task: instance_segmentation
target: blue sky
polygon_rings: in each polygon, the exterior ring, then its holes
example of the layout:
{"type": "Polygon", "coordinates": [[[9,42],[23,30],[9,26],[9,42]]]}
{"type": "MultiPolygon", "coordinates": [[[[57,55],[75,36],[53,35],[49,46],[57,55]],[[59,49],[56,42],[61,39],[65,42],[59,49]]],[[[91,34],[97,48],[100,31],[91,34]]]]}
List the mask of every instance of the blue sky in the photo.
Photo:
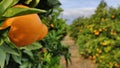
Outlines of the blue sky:
{"type": "MultiPolygon", "coordinates": [[[[63,4],[61,6],[64,10],[61,15],[63,18],[67,19],[67,23],[70,24],[73,20],[74,19],[78,17],[83,16],[87,17],[91,15],[92,14],[94,14],[94,12],[96,9],[96,8],[99,4],[101,0],[61,0],[59,1],[63,4]]],[[[110,6],[117,7],[120,5],[120,0],[105,0],[105,1],[110,8],[110,6]]]]}

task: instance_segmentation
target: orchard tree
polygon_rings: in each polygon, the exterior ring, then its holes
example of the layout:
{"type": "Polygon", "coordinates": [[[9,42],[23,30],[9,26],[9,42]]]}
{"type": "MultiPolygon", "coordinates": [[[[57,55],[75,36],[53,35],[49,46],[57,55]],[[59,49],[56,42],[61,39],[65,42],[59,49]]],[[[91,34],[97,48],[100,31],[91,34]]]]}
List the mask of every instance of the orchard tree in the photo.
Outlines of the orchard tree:
{"type": "Polygon", "coordinates": [[[23,0],[0,0],[0,10],[1,8],[0,15],[0,52],[1,56],[0,61],[0,68],[57,68],[61,68],[60,62],[60,58],[62,55],[64,56],[67,63],[70,59],[70,55],[68,47],[67,47],[62,44],[61,45],[61,40],[63,39],[67,32],[66,31],[65,22],[67,22],[63,19],[58,17],[62,11],[62,8],[60,8],[61,2],[60,4],[59,0],[23,0]]]}
{"type": "Polygon", "coordinates": [[[75,38],[76,38],[78,46],[79,46],[79,51],[82,57],[90,59],[94,62],[92,63],[96,63],[98,68],[120,68],[120,64],[119,60],[120,56],[120,28],[119,30],[120,26],[120,18],[119,16],[120,10],[119,6],[118,8],[110,7],[108,7],[106,3],[102,0],[98,6],[94,14],[88,18],[89,19],[83,18],[81,21],[81,18],[76,19],[79,20],[75,22],[72,26],[74,26],[76,27],[72,27],[71,29],[79,31],[79,32],[76,33],[78,34],[71,33],[71,35],[76,35],[77,37],[77,38],[73,36],[75,38]],[[87,20],[83,22],[82,20],[87,20]],[[80,25],[80,24],[84,24],[85,25],[80,25]],[[79,25],[79,26],[75,26],[77,25],[79,25]],[[77,29],[78,28],[80,29],[77,29]]]}

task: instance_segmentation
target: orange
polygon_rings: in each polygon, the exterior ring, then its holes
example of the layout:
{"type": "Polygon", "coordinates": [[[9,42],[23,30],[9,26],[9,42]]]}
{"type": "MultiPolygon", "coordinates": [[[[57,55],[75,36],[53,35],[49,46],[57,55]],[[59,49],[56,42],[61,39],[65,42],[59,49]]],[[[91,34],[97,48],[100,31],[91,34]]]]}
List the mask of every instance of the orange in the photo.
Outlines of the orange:
{"type": "MultiPolygon", "coordinates": [[[[27,14],[29,15],[24,15],[11,18],[9,18],[6,20],[5,21],[4,23],[7,24],[5,23],[9,23],[10,29],[8,33],[8,37],[10,38],[11,42],[13,42],[16,46],[20,47],[25,46],[31,44],[36,41],[40,40],[44,37],[46,36],[48,30],[46,26],[43,24],[42,23],[38,15],[36,14],[27,14]],[[7,20],[8,22],[6,22],[7,20]],[[14,20],[11,20],[12,19],[14,20]]],[[[16,6],[14,7],[28,8],[26,6],[20,5],[18,5],[16,6]]]]}
{"type": "Polygon", "coordinates": [[[119,64],[115,63],[114,66],[118,68],[119,66],[119,64]]]}
{"type": "Polygon", "coordinates": [[[99,32],[102,32],[102,30],[103,29],[99,28],[99,32]]]}
{"type": "Polygon", "coordinates": [[[113,62],[109,62],[110,65],[113,65],[113,62]]]}
{"type": "Polygon", "coordinates": [[[110,17],[114,19],[115,17],[115,15],[113,15],[110,17]]]}
{"type": "Polygon", "coordinates": [[[96,59],[96,56],[95,55],[91,58],[96,59]]]}
{"type": "Polygon", "coordinates": [[[14,19],[15,18],[9,18],[5,20],[0,27],[0,30],[4,29],[10,26],[11,26],[12,22],[14,19]]]}
{"type": "Polygon", "coordinates": [[[93,31],[94,33],[98,31],[96,30],[93,31]]]}
{"type": "Polygon", "coordinates": [[[19,8],[17,7],[22,8],[28,8],[30,7],[23,5],[19,4],[14,6],[15,7],[19,8]]]}
{"type": "Polygon", "coordinates": [[[93,63],[96,63],[96,60],[93,60],[93,63]]]}
{"type": "Polygon", "coordinates": [[[93,59],[92,56],[87,57],[92,60],[93,59]]]}
{"type": "Polygon", "coordinates": [[[106,42],[102,42],[101,45],[103,46],[107,46],[108,44],[106,42]]]}
{"type": "Polygon", "coordinates": [[[110,34],[113,35],[117,35],[117,32],[113,31],[111,31],[110,34]]]}
{"type": "Polygon", "coordinates": [[[104,61],[100,59],[99,62],[102,63],[104,61]]]}
{"type": "Polygon", "coordinates": [[[101,17],[101,21],[104,21],[106,19],[102,18],[101,17]]]}
{"type": "Polygon", "coordinates": [[[82,32],[82,29],[80,29],[79,32],[82,32]]]}
{"type": "Polygon", "coordinates": [[[37,39],[37,40],[41,40],[42,39],[47,35],[48,31],[48,29],[46,25],[44,24],[40,24],[43,25],[41,27],[41,29],[42,27],[41,32],[38,38],[37,39]]]}
{"type": "Polygon", "coordinates": [[[48,49],[44,48],[40,51],[43,53],[47,52],[47,50],[48,49]]]}
{"type": "Polygon", "coordinates": [[[99,55],[98,53],[94,55],[96,55],[97,58],[99,55]]]}
{"type": "Polygon", "coordinates": [[[27,15],[15,17],[14,21],[12,22],[11,27],[9,31],[8,35],[11,41],[18,46],[23,46],[28,45],[36,41],[39,36],[41,32],[41,29],[42,25],[40,24],[43,24],[39,22],[41,22],[39,19],[38,15],[36,14],[29,14],[31,15],[27,15]]]}
{"type": "Polygon", "coordinates": [[[100,33],[98,31],[93,34],[97,36],[100,34],[100,33]]]}
{"type": "Polygon", "coordinates": [[[102,53],[102,50],[99,50],[98,53],[102,53]]]}
{"type": "Polygon", "coordinates": [[[52,24],[49,25],[51,26],[49,27],[54,28],[54,25],[52,24]]]}

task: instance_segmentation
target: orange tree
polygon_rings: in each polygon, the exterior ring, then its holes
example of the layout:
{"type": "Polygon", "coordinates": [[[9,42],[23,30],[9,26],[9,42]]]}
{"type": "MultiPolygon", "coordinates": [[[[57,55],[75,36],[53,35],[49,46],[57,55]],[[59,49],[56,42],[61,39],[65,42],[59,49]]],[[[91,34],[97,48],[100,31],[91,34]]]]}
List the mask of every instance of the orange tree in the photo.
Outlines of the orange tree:
{"type": "Polygon", "coordinates": [[[67,63],[70,58],[69,48],[63,45],[62,45],[60,41],[63,39],[66,34],[66,27],[65,20],[59,17],[60,12],[62,12],[62,10],[60,7],[60,2],[57,0],[34,0],[0,0],[0,10],[1,8],[0,15],[0,52],[1,56],[0,61],[0,68],[57,68],[61,68],[60,61],[60,56],[62,55],[64,56],[67,63]],[[19,5],[17,4],[24,6],[26,6],[24,7],[15,7],[15,5],[19,5]],[[27,6],[28,8],[24,8],[27,6]],[[38,12],[38,16],[37,14],[38,12]]]}
{"type": "MultiPolygon", "coordinates": [[[[74,28],[78,31],[80,32],[77,32],[76,37],[77,43],[79,47],[79,50],[82,57],[83,55],[83,57],[91,59],[94,63],[97,63],[98,68],[120,68],[120,64],[119,60],[120,56],[120,36],[119,38],[120,34],[120,29],[119,31],[120,24],[120,20],[119,16],[120,12],[120,7],[116,8],[111,7],[107,7],[107,4],[102,0],[98,7],[97,8],[95,12],[96,13],[91,16],[92,17],[86,18],[80,18],[76,19],[74,24],[78,24],[77,28],[78,28],[77,30],[75,26],[74,28]],[[80,22],[76,22],[77,19],[80,22]],[[82,21],[83,19],[84,21],[84,22],[82,21]]],[[[71,26],[73,26],[72,24],[71,26]]],[[[73,32],[72,34],[74,34],[73,32]]]]}
{"type": "Polygon", "coordinates": [[[69,26],[70,28],[69,27],[68,31],[71,37],[73,37],[74,40],[77,41],[79,33],[80,32],[82,32],[82,29],[86,23],[83,23],[88,21],[88,19],[83,17],[78,17],[80,18],[75,19],[71,25],[69,26]]]}

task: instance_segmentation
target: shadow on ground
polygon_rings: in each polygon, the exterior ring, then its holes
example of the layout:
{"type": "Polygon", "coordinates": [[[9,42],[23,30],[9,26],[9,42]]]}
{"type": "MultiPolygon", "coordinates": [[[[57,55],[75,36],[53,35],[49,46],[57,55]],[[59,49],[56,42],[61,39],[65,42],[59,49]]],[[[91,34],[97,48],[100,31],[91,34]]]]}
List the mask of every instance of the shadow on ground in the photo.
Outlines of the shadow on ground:
{"type": "MultiPolygon", "coordinates": [[[[68,68],[97,68],[96,65],[97,64],[94,64],[91,60],[82,58],[79,54],[78,46],[75,44],[74,40],[70,37],[69,36],[68,34],[64,39],[63,38],[62,44],[66,45],[70,47],[70,50],[72,63],[73,64],[69,63],[68,68]]],[[[62,68],[66,68],[66,63],[63,57],[61,57],[61,62],[62,68]]]]}

